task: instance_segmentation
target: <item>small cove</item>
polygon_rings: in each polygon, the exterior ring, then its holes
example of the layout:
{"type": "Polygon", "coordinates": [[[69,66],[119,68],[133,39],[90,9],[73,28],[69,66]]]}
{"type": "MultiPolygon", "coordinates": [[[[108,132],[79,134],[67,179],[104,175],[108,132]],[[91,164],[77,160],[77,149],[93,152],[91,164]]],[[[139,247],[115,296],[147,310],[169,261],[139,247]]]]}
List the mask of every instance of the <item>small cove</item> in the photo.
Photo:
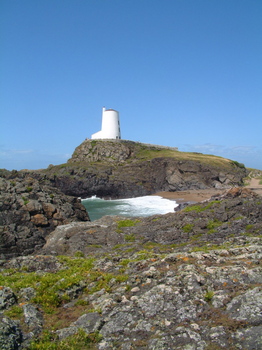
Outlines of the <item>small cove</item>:
{"type": "Polygon", "coordinates": [[[85,207],[88,212],[91,221],[97,220],[103,216],[108,215],[114,215],[128,217],[144,217],[153,215],[158,214],[165,214],[170,212],[174,212],[174,208],[178,205],[175,200],[171,200],[163,198],[159,196],[147,196],[132,198],[112,200],[106,200],[93,196],[82,200],[82,203],[85,207]]]}

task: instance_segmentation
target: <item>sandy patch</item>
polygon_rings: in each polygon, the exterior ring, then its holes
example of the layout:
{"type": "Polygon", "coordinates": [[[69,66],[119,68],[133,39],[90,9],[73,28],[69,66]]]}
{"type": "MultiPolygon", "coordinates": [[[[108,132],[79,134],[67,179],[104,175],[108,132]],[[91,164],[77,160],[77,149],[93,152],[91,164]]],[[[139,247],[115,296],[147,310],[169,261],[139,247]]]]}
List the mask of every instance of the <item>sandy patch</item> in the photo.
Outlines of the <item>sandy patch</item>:
{"type": "Polygon", "coordinates": [[[225,191],[225,189],[203,189],[199,190],[188,190],[184,191],[168,192],[158,192],[154,194],[162,197],[168,199],[174,200],[178,203],[189,202],[201,202],[210,199],[212,196],[219,195],[223,194],[225,191]]]}

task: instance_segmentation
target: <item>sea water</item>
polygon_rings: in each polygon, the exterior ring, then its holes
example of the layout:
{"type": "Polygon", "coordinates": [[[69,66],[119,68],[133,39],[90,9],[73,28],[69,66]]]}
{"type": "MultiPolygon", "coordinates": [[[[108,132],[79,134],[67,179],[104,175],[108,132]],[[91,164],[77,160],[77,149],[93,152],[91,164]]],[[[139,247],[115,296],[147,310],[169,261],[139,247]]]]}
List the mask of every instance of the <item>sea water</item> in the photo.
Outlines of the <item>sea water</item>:
{"type": "Polygon", "coordinates": [[[106,215],[115,215],[129,217],[144,217],[156,214],[165,214],[170,212],[174,212],[174,209],[178,204],[173,200],[166,199],[159,196],[145,196],[141,197],[124,199],[114,200],[106,200],[99,198],[95,196],[91,196],[93,197],[82,200],[82,203],[85,207],[89,215],[91,221],[96,220],[106,215]]]}

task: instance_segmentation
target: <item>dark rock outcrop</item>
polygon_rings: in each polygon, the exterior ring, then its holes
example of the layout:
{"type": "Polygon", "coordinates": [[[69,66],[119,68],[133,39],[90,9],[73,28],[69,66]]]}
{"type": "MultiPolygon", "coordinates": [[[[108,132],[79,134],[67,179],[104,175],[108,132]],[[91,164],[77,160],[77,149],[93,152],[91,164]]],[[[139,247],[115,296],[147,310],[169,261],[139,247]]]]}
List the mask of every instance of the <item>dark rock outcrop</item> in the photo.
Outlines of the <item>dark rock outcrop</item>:
{"type": "Polygon", "coordinates": [[[57,189],[52,187],[29,176],[21,177],[17,175],[11,179],[0,177],[0,255],[1,259],[14,257],[15,256],[32,254],[45,244],[45,237],[58,226],[74,221],[85,221],[89,220],[88,214],[78,198],[66,196],[57,189]]]}

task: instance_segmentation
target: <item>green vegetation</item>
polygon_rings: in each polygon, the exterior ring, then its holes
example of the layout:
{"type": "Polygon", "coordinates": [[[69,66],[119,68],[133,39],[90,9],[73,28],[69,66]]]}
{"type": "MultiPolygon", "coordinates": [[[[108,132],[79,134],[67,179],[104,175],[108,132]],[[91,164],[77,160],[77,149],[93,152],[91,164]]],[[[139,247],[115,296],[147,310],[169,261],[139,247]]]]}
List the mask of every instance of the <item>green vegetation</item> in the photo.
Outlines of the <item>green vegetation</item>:
{"type": "Polygon", "coordinates": [[[25,205],[29,203],[29,199],[28,198],[23,196],[22,198],[24,202],[24,206],[25,205]]]}
{"type": "MultiPolygon", "coordinates": [[[[227,159],[217,156],[204,154],[195,152],[182,152],[175,149],[169,148],[165,148],[154,146],[149,146],[137,143],[136,145],[135,156],[138,159],[145,160],[149,160],[155,158],[164,157],[173,158],[177,160],[183,160],[187,161],[187,160],[200,162],[205,164],[222,168],[230,168],[232,163],[233,162],[227,159]]],[[[233,164],[242,167],[244,166],[240,163],[234,162],[233,164]]]]}
{"type": "Polygon", "coordinates": [[[214,292],[209,290],[208,290],[205,295],[204,298],[207,302],[210,302],[212,299],[214,295],[214,292]]]}
{"type": "Polygon", "coordinates": [[[84,306],[89,305],[89,302],[85,300],[81,299],[78,299],[75,304],[76,306],[81,305],[79,306],[84,306]]]}
{"type": "Polygon", "coordinates": [[[97,142],[96,140],[91,140],[91,147],[94,148],[96,146],[97,142]]]}
{"type": "Polygon", "coordinates": [[[122,220],[117,222],[117,227],[119,228],[126,227],[130,227],[135,226],[138,222],[139,224],[140,220],[136,220],[126,219],[127,220],[122,220]]]}
{"type": "Polygon", "coordinates": [[[254,225],[250,224],[249,225],[245,225],[247,226],[245,227],[246,231],[251,231],[253,229],[254,225]]]}
{"type": "Polygon", "coordinates": [[[17,305],[12,306],[10,309],[9,309],[5,311],[5,315],[11,318],[15,319],[19,319],[21,318],[23,314],[23,310],[21,306],[17,305]]]}
{"type": "MultiPolygon", "coordinates": [[[[10,286],[17,293],[21,288],[33,287],[36,291],[36,295],[31,302],[41,305],[45,312],[50,313],[55,312],[55,309],[65,302],[69,300],[68,292],[73,286],[85,285],[88,287],[92,282],[92,287],[90,290],[86,289],[87,293],[92,293],[101,289],[110,290],[108,283],[113,277],[117,283],[125,281],[128,277],[128,276],[109,274],[99,271],[93,269],[94,258],[89,258],[87,259],[81,258],[63,257],[58,258],[64,267],[59,271],[55,273],[50,273],[38,274],[35,272],[28,272],[19,269],[5,270],[0,277],[0,285],[10,286]]],[[[19,309],[14,309],[13,312],[18,313],[19,309]]]]}
{"type": "Polygon", "coordinates": [[[136,220],[127,219],[123,220],[117,221],[117,231],[118,233],[122,233],[123,232],[122,228],[127,227],[132,227],[136,225],[136,224],[140,222],[140,220],[136,220]]]}
{"type": "Polygon", "coordinates": [[[192,230],[194,226],[193,224],[187,224],[183,226],[182,229],[185,233],[189,233],[193,231],[192,230]]]}
{"type": "Polygon", "coordinates": [[[50,332],[46,331],[40,339],[32,342],[29,347],[29,350],[81,350],[94,349],[93,345],[99,342],[103,337],[97,332],[89,334],[80,329],[77,333],[59,342],[56,337],[50,332]]]}
{"type": "Polygon", "coordinates": [[[76,257],[84,257],[84,253],[80,251],[78,251],[73,255],[76,257]]]}
{"type": "Polygon", "coordinates": [[[219,205],[220,203],[220,201],[213,201],[209,202],[206,206],[200,205],[202,204],[196,205],[191,205],[183,209],[184,212],[189,212],[193,211],[198,212],[196,213],[202,212],[206,210],[211,208],[214,205],[219,205]]]}
{"type": "Polygon", "coordinates": [[[33,188],[29,186],[27,188],[26,186],[26,191],[29,192],[31,192],[33,188]]]}
{"type": "Polygon", "coordinates": [[[190,239],[192,240],[190,241],[197,241],[202,235],[203,237],[203,233],[199,232],[200,233],[194,234],[193,237],[192,235],[190,239]]]}
{"type": "MultiPolygon", "coordinates": [[[[45,312],[45,326],[42,337],[37,340],[32,341],[29,347],[30,350],[61,350],[94,349],[95,344],[101,340],[101,335],[98,333],[86,334],[84,331],[80,330],[74,335],[61,342],[55,334],[56,329],[67,327],[71,321],[60,315],[64,313],[63,304],[73,299],[70,293],[75,287],[82,290],[81,297],[76,302],[74,306],[74,314],[77,319],[81,314],[91,312],[101,312],[101,309],[93,309],[89,307],[89,302],[85,300],[85,295],[94,293],[103,289],[108,292],[111,291],[112,285],[116,285],[121,283],[125,284],[128,279],[128,275],[123,274],[121,270],[114,274],[101,271],[94,266],[95,258],[89,258],[61,256],[57,258],[61,264],[60,270],[52,273],[47,272],[43,273],[31,272],[26,268],[16,269],[8,269],[2,270],[0,277],[0,285],[10,287],[18,296],[21,289],[30,287],[34,288],[36,295],[32,298],[31,302],[36,304],[45,312]],[[52,329],[52,333],[46,330],[52,329]]],[[[23,315],[23,297],[21,296],[15,305],[5,311],[5,315],[14,319],[22,319],[23,315]]],[[[128,263],[124,262],[122,266],[128,263]]]]}
{"type": "Polygon", "coordinates": [[[248,225],[246,225],[245,229],[245,233],[243,233],[247,236],[256,236],[260,234],[262,232],[258,229],[256,229],[256,227],[254,225],[250,224],[248,225]]]}
{"type": "Polygon", "coordinates": [[[245,168],[245,165],[242,163],[240,163],[236,161],[231,161],[233,165],[237,165],[236,166],[241,168],[245,168]]]}
{"type": "Polygon", "coordinates": [[[214,233],[217,230],[215,229],[222,225],[222,222],[216,219],[212,220],[210,220],[207,225],[208,231],[209,229],[208,234],[214,233]]]}
{"type": "Polygon", "coordinates": [[[125,241],[130,242],[134,242],[135,240],[135,235],[133,234],[129,234],[125,235],[125,241]]]}
{"type": "Polygon", "coordinates": [[[129,259],[122,259],[122,262],[121,260],[120,265],[125,266],[126,266],[133,260],[129,259]]]}
{"type": "Polygon", "coordinates": [[[90,244],[88,245],[87,246],[87,247],[94,248],[102,248],[102,245],[96,244],[90,244]]]}
{"type": "Polygon", "coordinates": [[[226,244],[219,245],[213,244],[209,244],[201,246],[198,246],[191,249],[190,252],[203,252],[208,253],[210,251],[215,250],[228,249],[230,247],[230,243],[224,243],[226,244]]]}

